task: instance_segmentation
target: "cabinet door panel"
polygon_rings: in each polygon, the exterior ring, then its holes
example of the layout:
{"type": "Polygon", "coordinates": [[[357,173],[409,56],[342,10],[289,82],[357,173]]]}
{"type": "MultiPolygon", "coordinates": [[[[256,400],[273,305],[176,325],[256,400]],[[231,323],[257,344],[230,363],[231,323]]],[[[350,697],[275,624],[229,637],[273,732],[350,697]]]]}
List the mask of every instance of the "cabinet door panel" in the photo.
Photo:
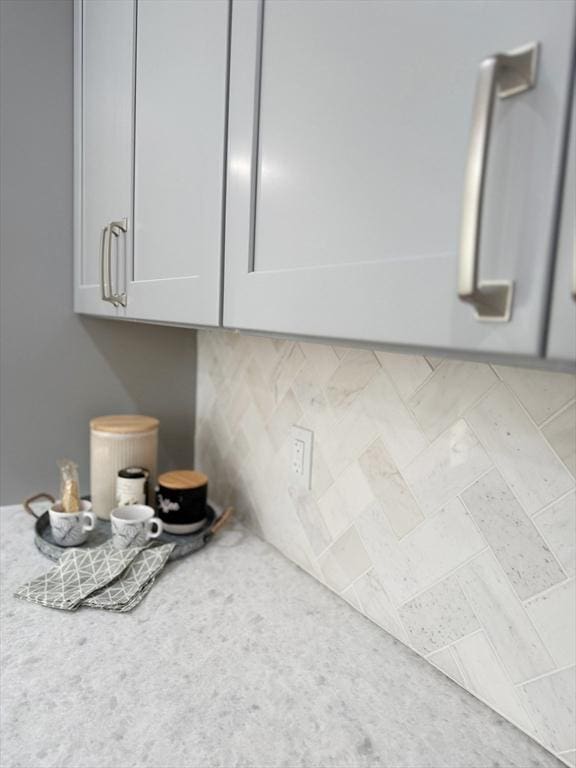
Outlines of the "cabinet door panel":
{"type": "Polygon", "coordinates": [[[116,309],[101,298],[101,256],[103,229],[113,221],[128,219],[128,234],[113,237],[112,270],[112,291],[121,292],[124,287],[124,267],[126,255],[131,252],[132,168],[133,78],[134,31],[135,9],[133,0],[85,0],[75,4],[76,61],[75,66],[75,136],[76,148],[75,171],[76,176],[75,249],[76,254],[75,303],[77,310],[97,314],[115,315],[116,309]]]}
{"type": "Polygon", "coordinates": [[[423,3],[338,0],[254,2],[247,0],[233,6],[224,324],[229,327],[407,345],[532,355],[541,353],[557,190],[562,151],[574,24],[574,4],[559,1],[433,0],[423,3]],[[483,322],[457,296],[462,199],[474,96],[481,60],[535,42],[541,44],[536,88],[495,104],[483,213],[480,279],[511,280],[516,284],[511,322],[483,322]]]}
{"type": "Polygon", "coordinates": [[[558,241],[557,256],[553,287],[547,356],[552,359],[576,364],[576,92],[573,96],[569,144],[563,198],[560,229],[558,241]]]}
{"type": "Polygon", "coordinates": [[[139,0],[137,17],[134,259],[129,274],[127,317],[160,321],[199,324],[218,324],[220,311],[220,283],[227,74],[229,5],[225,0],[139,0]]]}

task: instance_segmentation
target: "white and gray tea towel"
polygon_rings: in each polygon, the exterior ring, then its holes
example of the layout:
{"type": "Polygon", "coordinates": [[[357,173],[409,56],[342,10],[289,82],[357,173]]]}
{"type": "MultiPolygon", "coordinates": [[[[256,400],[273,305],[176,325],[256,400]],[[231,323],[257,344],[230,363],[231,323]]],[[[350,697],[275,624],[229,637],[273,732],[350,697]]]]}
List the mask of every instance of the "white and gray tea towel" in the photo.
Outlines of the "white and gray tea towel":
{"type": "Polygon", "coordinates": [[[124,612],[130,611],[139,604],[152,587],[156,578],[166,563],[175,545],[171,544],[161,544],[141,551],[128,566],[121,576],[102,588],[91,594],[82,601],[82,606],[124,612]]]}
{"type": "Polygon", "coordinates": [[[83,606],[126,612],[137,606],[151,588],[157,575],[164,566],[173,548],[174,544],[164,544],[145,549],[135,547],[124,549],[115,549],[109,541],[100,546],[88,549],[73,548],[64,553],[56,566],[45,574],[30,581],[20,587],[14,595],[18,598],[56,609],[73,611],[83,606]]]}

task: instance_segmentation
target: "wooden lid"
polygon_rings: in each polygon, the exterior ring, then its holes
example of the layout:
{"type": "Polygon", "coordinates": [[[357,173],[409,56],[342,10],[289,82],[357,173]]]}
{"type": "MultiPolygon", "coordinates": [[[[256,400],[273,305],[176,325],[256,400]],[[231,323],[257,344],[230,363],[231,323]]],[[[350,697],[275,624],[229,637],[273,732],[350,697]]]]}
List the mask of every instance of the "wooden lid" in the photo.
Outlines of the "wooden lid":
{"type": "Polygon", "coordinates": [[[207,484],[208,480],[207,476],[199,471],[189,470],[178,470],[167,472],[160,475],[157,480],[158,484],[168,489],[174,489],[181,490],[197,488],[207,484]]]}
{"type": "Polygon", "coordinates": [[[147,432],[158,428],[159,422],[158,418],[135,414],[130,415],[110,415],[93,418],[90,422],[90,427],[92,431],[120,434],[129,434],[147,432]]]}

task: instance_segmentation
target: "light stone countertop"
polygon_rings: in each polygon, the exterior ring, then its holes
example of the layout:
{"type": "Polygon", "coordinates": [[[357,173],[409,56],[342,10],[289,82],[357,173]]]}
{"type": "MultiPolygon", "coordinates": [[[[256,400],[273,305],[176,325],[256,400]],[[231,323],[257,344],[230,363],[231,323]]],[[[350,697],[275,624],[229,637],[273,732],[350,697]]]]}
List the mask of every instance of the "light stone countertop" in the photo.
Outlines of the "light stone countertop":
{"type": "Polygon", "coordinates": [[[239,526],[224,531],[205,549],[182,561],[169,564],[152,591],[132,614],[114,614],[86,608],[70,614],[15,600],[11,595],[17,586],[52,566],[34,549],[32,520],[18,507],[0,509],[2,702],[0,760],[2,768],[271,768],[383,766],[387,768],[545,768],[563,765],[537,744],[338,598],[270,547],[239,526]]]}

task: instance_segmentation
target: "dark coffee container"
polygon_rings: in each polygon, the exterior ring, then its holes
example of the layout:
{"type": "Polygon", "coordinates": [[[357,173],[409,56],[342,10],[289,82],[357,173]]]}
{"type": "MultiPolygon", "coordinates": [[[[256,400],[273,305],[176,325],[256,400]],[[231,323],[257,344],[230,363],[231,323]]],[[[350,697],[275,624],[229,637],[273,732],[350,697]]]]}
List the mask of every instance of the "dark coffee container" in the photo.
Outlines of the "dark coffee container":
{"type": "Polygon", "coordinates": [[[202,528],[206,519],[206,513],[208,480],[207,476],[200,472],[192,470],[178,470],[161,474],[158,478],[156,492],[156,511],[158,516],[162,521],[164,530],[170,533],[179,534],[190,534],[202,528]]]}

